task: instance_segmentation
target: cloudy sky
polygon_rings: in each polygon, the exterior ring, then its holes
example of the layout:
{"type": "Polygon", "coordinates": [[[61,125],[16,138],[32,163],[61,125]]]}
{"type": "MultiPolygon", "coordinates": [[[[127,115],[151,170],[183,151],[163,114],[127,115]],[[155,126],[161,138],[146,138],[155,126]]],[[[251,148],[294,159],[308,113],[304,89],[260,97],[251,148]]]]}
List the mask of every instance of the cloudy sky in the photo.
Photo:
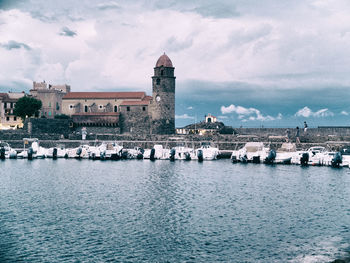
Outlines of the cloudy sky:
{"type": "Polygon", "coordinates": [[[66,83],[71,85],[73,91],[139,90],[151,94],[151,78],[156,60],[165,51],[173,61],[177,78],[176,107],[177,127],[203,119],[205,114],[212,113],[228,125],[248,127],[294,127],[306,120],[310,126],[329,125],[350,125],[350,0],[205,0],[200,1],[174,0],[108,0],[104,1],[90,0],[71,1],[63,0],[0,0],[0,91],[29,91],[33,80],[59,84],[66,83]]]}

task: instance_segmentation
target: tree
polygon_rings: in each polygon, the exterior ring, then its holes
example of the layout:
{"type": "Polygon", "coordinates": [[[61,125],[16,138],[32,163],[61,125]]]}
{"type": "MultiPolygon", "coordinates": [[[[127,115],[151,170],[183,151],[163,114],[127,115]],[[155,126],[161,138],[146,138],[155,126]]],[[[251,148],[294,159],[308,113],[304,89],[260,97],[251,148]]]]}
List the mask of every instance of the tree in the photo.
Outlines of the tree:
{"type": "Polygon", "coordinates": [[[37,115],[42,106],[42,102],[32,97],[25,96],[21,98],[16,102],[14,110],[14,114],[22,119],[24,121],[28,116],[28,118],[34,115],[37,115]]]}

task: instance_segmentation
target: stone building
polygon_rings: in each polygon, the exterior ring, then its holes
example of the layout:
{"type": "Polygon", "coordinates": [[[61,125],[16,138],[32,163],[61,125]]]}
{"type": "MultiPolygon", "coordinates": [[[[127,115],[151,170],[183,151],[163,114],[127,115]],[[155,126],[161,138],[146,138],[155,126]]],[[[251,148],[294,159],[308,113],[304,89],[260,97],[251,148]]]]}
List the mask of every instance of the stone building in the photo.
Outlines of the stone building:
{"type": "Polygon", "coordinates": [[[64,95],[62,99],[62,113],[71,116],[75,126],[112,127],[118,128],[119,133],[168,134],[175,134],[175,83],[174,68],[171,61],[168,56],[164,53],[158,60],[154,69],[154,75],[152,78],[152,96],[147,96],[145,92],[70,92],[64,95]]]}
{"type": "Polygon", "coordinates": [[[0,93],[0,129],[14,129],[21,128],[23,127],[23,123],[21,118],[14,115],[13,110],[14,112],[15,105],[19,98],[25,96],[25,92],[18,93],[14,93],[10,92],[8,93],[0,93]]]}
{"type": "Polygon", "coordinates": [[[33,87],[30,91],[30,93],[33,97],[42,101],[42,107],[38,115],[48,118],[52,118],[56,115],[62,114],[62,100],[63,96],[70,92],[70,86],[65,84],[63,85],[49,85],[45,82],[33,82],[33,87]]]}

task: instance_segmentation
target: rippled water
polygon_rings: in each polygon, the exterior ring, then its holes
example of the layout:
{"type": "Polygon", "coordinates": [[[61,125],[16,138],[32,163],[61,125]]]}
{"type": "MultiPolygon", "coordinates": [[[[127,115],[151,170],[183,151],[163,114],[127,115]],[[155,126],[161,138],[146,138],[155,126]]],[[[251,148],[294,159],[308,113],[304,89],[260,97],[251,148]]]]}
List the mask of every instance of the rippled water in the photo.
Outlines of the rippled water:
{"type": "Polygon", "coordinates": [[[125,161],[111,162],[67,160],[7,160],[0,163],[0,262],[138,262],[142,261],[156,262],[326,262],[349,256],[350,230],[350,170],[316,167],[248,165],[232,164],[227,160],[199,163],[195,162],[141,161],[125,161]]]}

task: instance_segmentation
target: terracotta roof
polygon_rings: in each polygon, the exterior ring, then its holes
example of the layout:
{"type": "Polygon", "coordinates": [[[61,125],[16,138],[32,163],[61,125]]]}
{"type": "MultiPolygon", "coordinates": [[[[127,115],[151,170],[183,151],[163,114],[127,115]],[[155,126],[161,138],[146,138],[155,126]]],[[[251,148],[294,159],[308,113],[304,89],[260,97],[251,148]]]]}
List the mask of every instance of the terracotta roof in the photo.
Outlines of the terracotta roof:
{"type": "Polygon", "coordinates": [[[173,67],[173,66],[172,62],[168,56],[164,53],[162,56],[161,55],[157,61],[156,66],[157,67],[162,67],[160,66],[167,67],[173,67]]]}
{"type": "Polygon", "coordinates": [[[91,113],[93,112],[90,112],[86,113],[76,113],[71,115],[74,116],[118,116],[121,114],[118,112],[95,112],[91,113]]]}
{"type": "Polygon", "coordinates": [[[142,99],[146,96],[145,92],[71,92],[66,94],[63,98],[64,99],[142,99]]]}
{"type": "Polygon", "coordinates": [[[120,106],[126,106],[141,105],[149,105],[149,100],[145,100],[141,101],[126,101],[122,102],[120,106]]]}
{"type": "Polygon", "coordinates": [[[146,96],[143,100],[151,101],[152,100],[152,96],[146,96]]]}

